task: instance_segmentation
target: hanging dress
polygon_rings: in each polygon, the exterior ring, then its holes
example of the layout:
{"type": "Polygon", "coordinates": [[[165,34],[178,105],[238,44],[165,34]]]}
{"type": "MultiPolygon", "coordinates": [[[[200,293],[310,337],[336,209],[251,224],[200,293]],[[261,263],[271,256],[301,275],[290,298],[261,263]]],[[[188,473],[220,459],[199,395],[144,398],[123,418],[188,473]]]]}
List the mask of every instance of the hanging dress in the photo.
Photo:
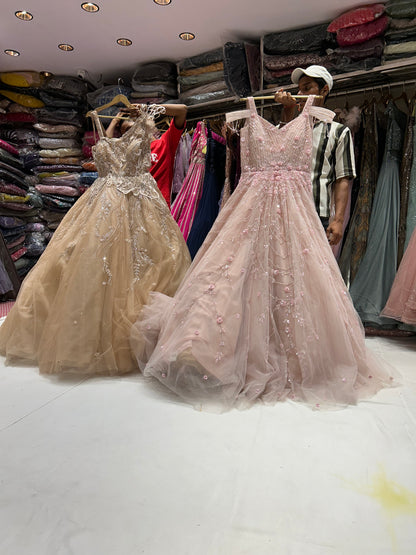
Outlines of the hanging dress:
{"type": "Polygon", "coordinates": [[[391,101],[386,108],[388,123],[384,156],[378,179],[371,213],[368,236],[367,248],[355,278],[350,288],[350,292],[355,307],[363,322],[368,325],[377,326],[394,327],[394,322],[379,315],[385,305],[396,274],[397,266],[398,229],[400,205],[400,190],[399,171],[403,142],[403,138],[406,121],[406,116],[391,101]]]}
{"type": "Polygon", "coordinates": [[[392,383],[392,376],[379,366],[365,346],[363,329],[341,276],[313,202],[311,187],[312,113],[328,119],[328,110],[311,107],[314,97],[309,97],[302,113],[280,130],[258,115],[253,98],[249,99],[249,118],[241,132],[242,175],[238,186],[219,215],[173,299],[156,293],[132,330],[132,347],[146,376],[153,376],[192,405],[225,409],[260,399],[270,403],[290,397],[317,406],[353,403],[392,383]]]}
{"type": "Polygon", "coordinates": [[[138,369],[129,345],[130,329],[151,291],[161,291],[168,295],[174,294],[190,263],[189,253],[178,227],[149,170],[151,164],[150,145],[154,132],[153,114],[161,107],[144,108],[132,127],[120,138],[107,138],[97,115],[92,113],[101,138],[93,150],[99,177],[65,216],[46,249],[35,266],[23,282],[15,305],[0,328],[0,351],[11,362],[24,361],[37,364],[42,373],[120,374],[138,369]]]}
{"type": "Polygon", "coordinates": [[[378,142],[376,108],[375,102],[371,101],[362,111],[362,118],[364,130],[363,143],[360,170],[360,185],[356,202],[344,246],[340,257],[339,266],[345,282],[348,284],[353,282],[367,247],[367,243],[369,224],[375,189],[377,181],[378,169],[378,142]]]}
{"type": "MultiPolygon", "coordinates": [[[[413,232],[416,227],[416,122],[415,120],[413,131],[413,148],[412,163],[409,183],[408,200],[407,212],[406,221],[406,236],[405,241],[404,250],[406,250],[413,232]]],[[[416,101],[414,101],[413,114],[413,119],[415,116],[414,112],[416,108],[416,101]]]]}
{"type": "Polygon", "coordinates": [[[404,253],[406,238],[406,227],[409,198],[409,191],[411,172],[413,157],[413,131],[415,120],[414,116],[410,112],[408,119],[405,136],[401,163],[400,168],[400,213],[399,220],[398,245],[397,266],[399,266],[404,253]]]}
{"type": "Polygon", "coordinates": [[[412,235],[408,246],[403,256],[387,302],[381,315],[398,320],[404,323],[416,326],[416,228],[412,235]]]}
{"type": "Polygon", "coordinates": [[[185,240],[187,240],[202,193],[202,188],[204,179],[207,139],[205,131],[205,124],[202,122],[198,122],[193,138],[191,148],[189,168],[180,191],[171,207],[172,216],[178,224],[185,240]]]}
{"type": "Polygon", "coordinates": [[[225,162],[226,150],[225,141],[221,142],[217,139],[213,138],[210,126],[208,129],[206,160],[202,193],[195,216],[194,221],[187,239],[187,243],[191,257],[193,259],[204,241],[214,222],[219,212],[219,205],[221,193],[224,185],[225,175],[225,162]]]}

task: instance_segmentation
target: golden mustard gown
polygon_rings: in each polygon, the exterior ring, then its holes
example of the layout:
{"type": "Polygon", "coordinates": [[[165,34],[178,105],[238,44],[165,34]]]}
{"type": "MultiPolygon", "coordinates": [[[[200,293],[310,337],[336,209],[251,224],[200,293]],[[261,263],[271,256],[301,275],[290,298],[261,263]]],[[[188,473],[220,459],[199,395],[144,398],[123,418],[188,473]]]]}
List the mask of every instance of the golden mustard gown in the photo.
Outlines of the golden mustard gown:
{"type": "Polygon", "coordinates": [[[148,171],[151,165],[150,144],[154,134],[154,115],[161,107],[145,107],[132,127],[121,138],[107,138],[97,115],[92,113],[101,139],[93,149],[99,177],[65,216],[44,253],[24,281],[14,306],[0,329],[0,353],[6,355],[8,363],[26,362],[37,364],[42,373],[58,374],[62,372],[115,375],[137,370],[137,362],[131,352],[129,339],[131,326],[136,320],[151,291],[162,292],[170,296],[174,294],[190,264],[190,256],[185,242],[154,179],[148,171]]]}

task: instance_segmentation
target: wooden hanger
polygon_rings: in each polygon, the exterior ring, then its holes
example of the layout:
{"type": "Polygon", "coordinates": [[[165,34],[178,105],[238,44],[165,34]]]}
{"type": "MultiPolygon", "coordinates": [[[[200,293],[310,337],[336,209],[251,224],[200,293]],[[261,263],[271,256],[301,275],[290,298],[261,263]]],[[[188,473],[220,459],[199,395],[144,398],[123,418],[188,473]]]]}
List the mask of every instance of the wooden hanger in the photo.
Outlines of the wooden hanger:
{"type": "MultiPolygon", "coordinates": [[[[129,109],[133,107],[133,106],[125,95],[121,94],[117,94],[110,102],[96,108],[92,111],[89,111],[86,115],[87,117],[91,117],[93,111],[99,112],[107,108],[120,103],[124,104],[129,109]]],[[[99,117],[113,119],[118,116],[97,115],[99,117]]],[[[129,119],[129,117],[120,117],[119,115],[118,119],[129,119]]]]}
{"type": "Polygon", "coordinates": [[[167,116],[164,117],[164,118],[156,123],[156,127],[159,128],[163,126],[167,126],[165,127],[168,128],[170,127],[171,119],[167,116]]]}

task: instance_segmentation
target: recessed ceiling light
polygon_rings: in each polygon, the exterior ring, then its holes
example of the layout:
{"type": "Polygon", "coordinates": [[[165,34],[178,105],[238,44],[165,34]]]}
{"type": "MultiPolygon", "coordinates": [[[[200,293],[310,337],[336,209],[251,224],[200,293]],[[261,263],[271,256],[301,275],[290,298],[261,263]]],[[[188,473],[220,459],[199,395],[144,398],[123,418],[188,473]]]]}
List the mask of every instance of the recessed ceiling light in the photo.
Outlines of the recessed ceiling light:
{"type": "Polygon", "coordinates": [[[153,0],[154,2],[155,3],[162,6],[169,5],[171,2],[171,0],[153,0]]]}
{"type": "Polygon", "coordinates": [[[67,52],[75,50],[74,49],[74,47],[72,45],[64,43],[62,43],[58,45],[58,48],[64,51],[68,51],[67,52]]]}
{"type": "Polygon", "coordinates": [[[121,45],[122,46],[128,46],[132,45],[132,41],[130,39],[124,38],[121,38],[117,39],[117,44],[121,45]]]}
{"type": "Polygon", "coordinates": [[[24,21],[29,21],[33,19],[33,15],[25,10],[15,11],[15,16],[20,19],[24,21]]]}
{"type": "Polygon", "coordinates": [[[81,8],[85,11],[90,13],[94,13],[99,11],[99,7],[97,4],[89,2],[85,2],[81,4],[81,8]]]}
{"type": "Polygon", "coordinates": [[[194,40],[196,35],[190,32],[183,32],[179,34],[179,38],[186,41],[194,40]]]}
{"type": "Polygon", "coordinates": [[[20,52],[19,52],[15,50],[10,49],[6,49],[4,50],[5,54],[16,57],[16,56],[20,56],[20,52]]]}

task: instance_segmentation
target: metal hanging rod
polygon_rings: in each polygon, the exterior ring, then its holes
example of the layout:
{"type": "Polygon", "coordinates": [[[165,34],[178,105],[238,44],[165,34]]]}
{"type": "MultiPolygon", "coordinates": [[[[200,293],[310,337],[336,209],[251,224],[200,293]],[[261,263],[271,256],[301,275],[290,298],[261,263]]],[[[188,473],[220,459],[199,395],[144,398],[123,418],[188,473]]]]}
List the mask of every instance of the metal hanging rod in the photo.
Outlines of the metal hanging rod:
{"type": "Polygon", "coordinates": [[[372,92],[376,90],[380,90],[384,88],[400,87],[413,84],[416,85],[416,78],[411,80],[406,80],[398,82],[372,85],[365,87],[350,90],[346,89],[338,91],[331,92],[331,96],[346,95],[357,94],[361,92],[372,92]]]}

